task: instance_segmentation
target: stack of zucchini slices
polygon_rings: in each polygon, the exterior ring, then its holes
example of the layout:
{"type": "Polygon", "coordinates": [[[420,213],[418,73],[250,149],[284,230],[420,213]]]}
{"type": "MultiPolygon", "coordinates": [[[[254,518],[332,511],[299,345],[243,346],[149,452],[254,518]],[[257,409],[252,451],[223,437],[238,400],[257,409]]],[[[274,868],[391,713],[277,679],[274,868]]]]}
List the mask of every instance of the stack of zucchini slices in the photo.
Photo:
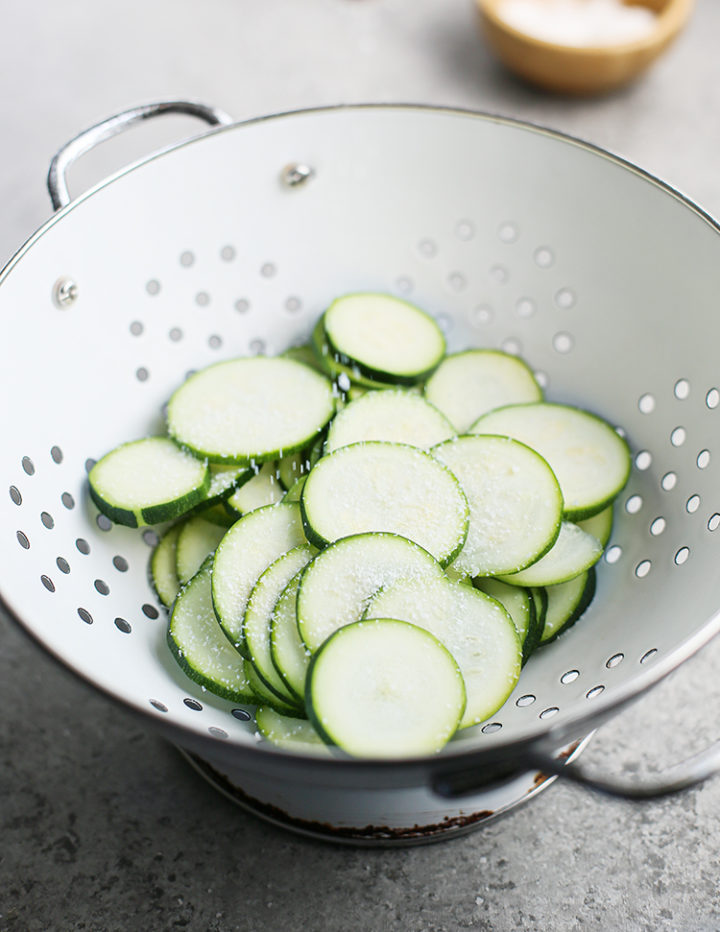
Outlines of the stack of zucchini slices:
{"type": "Polygon", "coordinates": [[[181,668],[204,688],[233,701],[255,705],[258,732],[271,743],[302,752],[388,758],[437,753],[457,731],[486,721],[505,703],[533,651],[557,637],[582,615],[595,594],[595,566],[611,533],[613,501],[626,482],[631,462],[626,442],[605,420],[582,409],[546,401],[529,367],[518,357],[494,350],[474,349],[447,355],[443,333],[430,315],[399,298],[370,293],[338,297],[318,320],[309,343],[278,356],[233,359],[196,372],[173,395],[167,407],[168,435],[129,442],[108,453],[90,470],[90,492],[99,509],[114,521],[132,526],[170,521],[149,562],[151,579],[161,601],[170,611],[168,643],[181,668]]]}

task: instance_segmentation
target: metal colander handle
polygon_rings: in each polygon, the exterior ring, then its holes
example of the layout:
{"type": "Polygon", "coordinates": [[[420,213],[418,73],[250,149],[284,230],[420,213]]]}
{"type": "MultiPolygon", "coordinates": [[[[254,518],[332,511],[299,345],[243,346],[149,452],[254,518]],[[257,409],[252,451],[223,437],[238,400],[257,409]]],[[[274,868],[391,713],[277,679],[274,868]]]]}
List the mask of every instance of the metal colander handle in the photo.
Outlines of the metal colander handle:
{"type": "Polygon", "coordinates": [[[67,170],[78,158],[104,141],[114,136],[135,124],[151,118],[168,114],[179,114],[197,117],[211,126],[228,125],[235,121],[220,109],[196,102],[186,101],[167,101],[138,106],[114,115],[83,131],[63,146],[52,159],[48,173],[47,184],[53,207],[56,211],[67,205],[72,201],[67,184],[67,170]]]}
{"type": "MultiPolygon", "coordinates": [[[[534,749],[528,762],[531,766],[539,768],[543,774],[557,776],[608,796],[637,801],[657,799],[676,794],[698,785],[720,771],[720,740],[708,748],[665,771],[656,778],[647,782],[623,781],[592,776],[576,763],[566,763],[561,759],[534,749]]],[[[477,792],[484,784],[474,772],[466,771],[441,776],[435,779],[433,786],[434,791],[445,798],[457,798],[477,792]]]]}

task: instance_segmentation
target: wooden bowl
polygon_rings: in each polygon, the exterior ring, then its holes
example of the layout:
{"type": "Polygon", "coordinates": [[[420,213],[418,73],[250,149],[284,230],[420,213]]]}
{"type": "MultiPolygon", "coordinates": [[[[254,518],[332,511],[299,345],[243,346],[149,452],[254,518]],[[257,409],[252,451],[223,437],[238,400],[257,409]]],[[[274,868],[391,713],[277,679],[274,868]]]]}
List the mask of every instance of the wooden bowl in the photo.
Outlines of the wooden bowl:
{"type": "Polygon", "coordinates": [[[653,31],[644,38],[632,42],[612,45],[579,47],[559,44],[535,38],[516,29],[502,19],[499,12],[503,0],[476,0],[481,19],[481,26],[488,43],[503,63],[515,73],[530,82],[552,91],[581,95],[587,95],[608,92],[633,80],[649,66],[675,38],[686,24],[692,9],[694,0],[634,0],[635,4],[645,6],[656,13],[656,22],[653,31]]]}

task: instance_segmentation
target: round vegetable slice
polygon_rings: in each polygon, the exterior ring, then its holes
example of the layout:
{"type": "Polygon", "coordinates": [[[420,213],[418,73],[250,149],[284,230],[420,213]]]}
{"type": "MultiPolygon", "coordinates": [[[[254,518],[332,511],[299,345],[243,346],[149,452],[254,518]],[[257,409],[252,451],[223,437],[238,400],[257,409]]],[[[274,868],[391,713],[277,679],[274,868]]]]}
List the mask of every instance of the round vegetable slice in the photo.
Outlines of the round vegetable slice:
{"type": "Polygon", "coordinates": [[[265,569],[280,556],[305,542],[299,508],[296,503],[280,503],[255,510],[238,521],[229,529],[218,546],[214,559],[212,585],[213,602],[218,619],[228,638],[247,657],[247,648],[244,642],[244,617],[248,600],[254,586],[265,569]]]}
{"type": "Polygon", "coordinates": [[[304,702],[306,677],[311,655],[300,636],[297,621],[297,596],[301,573],[299,571],[288,584],[279,597],[272,612],[270,642],[272,661],[286,686],[295,699],[304,702]]]}
{"type": "Polygon", "coordinates": [[[176,660],[189,677],[213,693],[234,701],[253,703],[256,699],[245,672],[243,659],[228,641],[219,626],[212,606],[211,591],[212,558],[208,558],[187,586],[177,597],[171,616],[167,634],[168,643],[176,660]]]}
{"type": "Polygon", "coordinates": [[[205,498],[210,480],[207,464],[182,450],[170,439],[163,437],[150,437],[120,445],[104,456],[94,465],[89,474],[90,494],[100,510],[115,523],[133,527],[158,523],[179,517],[205,498]]]}
{"type": "Polygon", "coordinates": [[[331,423],[325,443],[323,453],[327,454],[338,448],[360,441],[384,441],[408,444],[425,450],[454,436],[456,432],[447,420],[438,410],[416,393],[400,390],[372,391],[353,401],[340,411],[331,423]]]}
{"type": "Polygon", "coordinates": [[[448,649],[456,661],[464,680],[467,697],[466,708],[459,727],[463,728],[480,723],[495,713],[505,702],[517,683],[521,668],[521,643],[511,617],[499,602],[476,589],[441,578],[427,577],[422,579],[400,580],[384,588],[369,602],[364,618],[389,617],[405,620],[430,632],[448,649]]]}
{"type": "Polygon", "coordinates": [[[557,539],[550,551],[529,567],[516,573],[499,577],[503,580],[513,585],[537,587],[555,585],[565,582],[578,576],[597,562],[602,553],[602,546],[595,538],[571,522],[563,522],[557,539]]]}
{"type": "Polygon", "coordinates": [[[244,464],[272,459],[307,446],[333,415],[335,404],[330,381],[304,364],[285,357],[257,357],[236,359],[216,364],[194,374],[172,395],[167,408],[168,432],[184,447],[212,462],[244,464]]]}
{"type": "Polygon", "coordinates": [[[452,562],[461,549],[467,536],[469,511],[467,501],[455,476],[437,460],[423,451],[407,445],[372,441],[343,447],[320,459],[308,476],[301,495],[303,521],[308,539],[319,547],[348,535],[375,531],[396,533],[418,543],[444,564],[452,562]]]}
{"type": "Polygon", "coordinates": [[[589,570],[564,583],[546,587],[548,602],[545,624],[540,643],[545,644],[554,639],[574,624],[582,615],[594,597],[596,582],[595,568],[591,566],[589,570]]]}
{"type": "Polygon", "coordinates": [[[361,373],[371,379],[409,384],[423,380],[438,366],[445,352],[445,341],[442,331],[430,315],[410,303],[389,295],[373,293],[355,293],[334,300],[323,316],[324,332],[331,349],[338,357],[341,364],[358,367],[361,373]]]}
{"type": "Polygon", "coordinates": [[[176,571],[180,585],[184,585],[193,577],[207,557],[215,551],[227,528],[208,521],[198,515],[185,520],[180,530],[176,546],[176,571]]]}
{"type": "Polygon", "coordinates": [[[183,525],[179,523],[168,529],[153,550],[150,562],[150,578],[153,586],[162,604],[168,608],[172,605],[181,588],[176,569],[176,557],[177,541],[183,525]]]}
{"type": "Polygon", "coordinates": [[[563,514],[563,498],[556,478],[545,460],[532,449],[510,438],[497,436],[463,436],[435,447],[432,452],[457,478],[469,502],[470,516],[467,540],[452,565],[457,571],[474,576],[492,576],[517,572],[537,560],[552,547],[559,533],[563,514]]]}
{"type": "Polygon", "coordinates": [[[474,434],[500,434],[512,437],[526,444],[543,456],[557,477],[563,495],[565,515],[570,521],[589,517],[604,509],[625,485],[629,475],[631,462],[627,443],[606,421],[584,410],[563,404],[540,402],[535,404],[513,405],[495,410],[477,420],[469,430],[474,434]]]}
{"type": "Polygon", "coordinates": [[[302,573],[297,596],[297,625],[303,641],[310,651],[316,651],[329,635],[344,625],[360,620],[371,597],[383,586],[400,578],[445,577],[440,564],[424,549],[403,537],[385,533],[369,533],[347,537],[334,543],[317,555],[302,573]]]}
{"type": "Polygon", "coordinates": [[[542,391],[526,363],[518,357],[501,351],[482,349],[473,349],[446,356],[428,380],[424,389],[425,397],[446,416],[460,434],[465,433],[479,417],[498,407],[514,404],[542,401],[542,391]]]}
{"type": "Polygon", "coordinates": [[[292,549],[272,563],[261,575],[252,591],[247,605],[244,622],[244,634],[250,660],[259,676],[268,688],[286,702],[292,704],[296,701],[296,697],[287,686],[275,667],[272,660],[270,637],[272,613],[278,599],[289,582],[311,559],[315,551],[307,544],[292,549]]]}
{"type": "Polygon", "coordinates": [[[463,678],[453,657],[443,645],[426,630],[396,619],[374,619],[345,626],[327,640],[314,657],[308,673],[306,705],[309,719],[323,738],[351,755],[375,758],[400,758],[431,754],[440,750],[454,734],[463,715],[466,699],[463,678]]]}
{"type": "Polygon", "coordinates": [[[331,752],[327,745],[321,738],[311,723],[307,720],[281,714],[273,708],[266,706],[260,706],[256,713],[256,722],[258,731],[267,741],[280,748],[300,753],[325,756],[329,756],[331,752]]]}

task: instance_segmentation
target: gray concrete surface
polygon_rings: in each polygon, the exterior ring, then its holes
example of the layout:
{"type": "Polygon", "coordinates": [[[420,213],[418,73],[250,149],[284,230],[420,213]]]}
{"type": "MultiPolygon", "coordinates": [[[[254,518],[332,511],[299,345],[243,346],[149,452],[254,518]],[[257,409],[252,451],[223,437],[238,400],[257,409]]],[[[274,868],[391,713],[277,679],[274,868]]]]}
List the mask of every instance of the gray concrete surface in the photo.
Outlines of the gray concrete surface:
{"type": "MultiPolygon", "coordinates": [[[[166,744],[54,664],[1,615],[0,624],[0,930],[199,930],[253,932],[284,929],[433,932],[460,930],[720,930],[720,779],[668,801],[638,806],[608,800],[558,784],[496,823],[458,840],[424,848],[387,850],[339,848],[305,840],[261,823],[214,792],[166,744]]],[[[687,34],[639,84],[599,101],[581,101],[541,95],[512,79],[498,67],[476,34],[470,0],[230,0],[129,2],[72,0],[60,5],[41,0],[33,4],[5,3],[0,45],[0,114],[3,130],[0,182],[0,257],[6,258],[50,213],[43,179],[52,152],[75,131],[129,104],[168,97],[190,97],[214,103],[239,118],[306,105],[359,101],[415,101],[467,106],[535,120],[609,147],[674,184],[716,215],[720,215],[720,73],[717,56],[720,10],[716,0],[699,0],[687,34]]],[[[718,738],[720,643],[716,642],[600,731],[585,756],[589,766],[610,773],[651,772],[718,738]]],[[[176,131],[147,129],[96,154],[71,176],[77,189],[176,131]]]]}

